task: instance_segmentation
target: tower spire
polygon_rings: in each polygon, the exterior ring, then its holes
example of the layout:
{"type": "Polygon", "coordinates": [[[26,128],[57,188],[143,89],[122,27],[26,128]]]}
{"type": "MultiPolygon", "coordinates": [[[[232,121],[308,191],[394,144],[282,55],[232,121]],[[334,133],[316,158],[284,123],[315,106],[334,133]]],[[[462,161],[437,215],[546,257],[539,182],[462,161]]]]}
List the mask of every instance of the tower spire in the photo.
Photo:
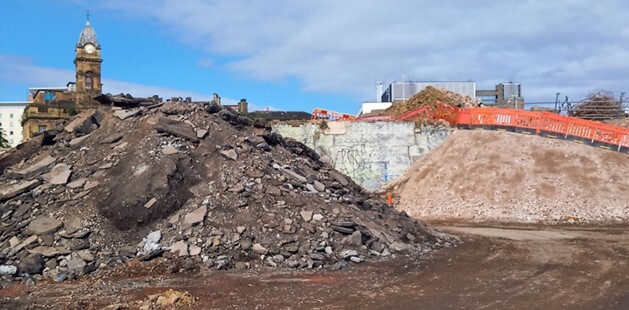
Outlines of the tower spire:
{"type": "Polygon", "coordinates": [[[88,23],[90,18],[90,15],[89,10],[86,10],[86,19],[88,23]]]}

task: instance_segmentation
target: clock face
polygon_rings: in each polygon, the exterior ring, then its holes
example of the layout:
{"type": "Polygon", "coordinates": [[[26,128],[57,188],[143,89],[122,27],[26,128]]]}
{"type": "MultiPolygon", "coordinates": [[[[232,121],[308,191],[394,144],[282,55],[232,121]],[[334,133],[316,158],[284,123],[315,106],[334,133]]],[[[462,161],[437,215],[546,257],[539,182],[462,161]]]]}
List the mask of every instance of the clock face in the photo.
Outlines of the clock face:
{"type": "Polygon", "coordinates": [[[89,44],[88,44],[86,45],[85,46],[85,51],[90,54],[91,54],[95,51],[95,47],[93,45],[89,44]]]}

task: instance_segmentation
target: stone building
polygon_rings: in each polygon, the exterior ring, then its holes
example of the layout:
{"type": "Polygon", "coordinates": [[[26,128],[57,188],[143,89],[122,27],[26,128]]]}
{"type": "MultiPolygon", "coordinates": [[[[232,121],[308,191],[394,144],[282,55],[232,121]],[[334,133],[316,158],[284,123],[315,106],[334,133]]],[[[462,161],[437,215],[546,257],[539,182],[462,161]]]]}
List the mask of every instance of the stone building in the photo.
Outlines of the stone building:
{"type": "Polygon", "coordinates": [[[81,110],[99,105],[93,98],[102,94],[101,71],[101,47],[97,39],[96,33],[88,20],[81,32],[75,48],[75,57],[74,61],[76,74],[76,81],[67,83],[65,87],[41,87],[29,88],[29,98],[30,104],[25,108],[21,123],[23,128],[22,139],[27,140],[41,132],[54,128],[58,122],[66,120],[81,110]]]}

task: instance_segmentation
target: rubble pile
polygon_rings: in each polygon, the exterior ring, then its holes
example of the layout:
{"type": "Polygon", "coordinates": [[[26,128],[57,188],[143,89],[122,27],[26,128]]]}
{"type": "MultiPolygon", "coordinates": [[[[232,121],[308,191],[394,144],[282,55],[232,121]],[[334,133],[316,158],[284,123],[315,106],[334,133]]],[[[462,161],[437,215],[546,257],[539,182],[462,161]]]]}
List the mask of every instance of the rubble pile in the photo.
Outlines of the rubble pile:
{"type": "Polygon", "coordinates": [[[428,220],[437,220],[485,222],[548,223],[581,223],[626,224],[629,220],[629,155],[567,141],[507,132],[487,131],[455,131],[443,143],[429,154],[414,163],[405,174],[389,185],[396,195],[398,202],[396,207],[407,212],[412,216],[428,220]]]}
{"type": "Polygon", "coordinates": [[[194,104],[184,102],[134,105],[127,99],[123,108],[117,105],[82,112],[66,125],[45,133],[0,156],[0,275],[15,279],[45,277],[59,281],[133,261],[147,261],[157,258],[172,262],[173,273],[178,270],[274,267],[338,269],[370,259],[382,259],[400,254],[423,253],[457,242],[449,236],[433,234],[420,222],[387,206],[381,198],[370,195],[346,177],[320,161],[316,153],[299,142],[284,139],[265,128],[255,128],[249,119],[216,103],[194,104]]]}
{"type": "Polygon", "coordinates": [[[420,92],[407,100],[394,104],[386,110],[387,115],[397,116],[424,106],[433,106],[439,103],[447,104],[456,107],[471,108],[480,106],[480,102],[468,96],[463,96],[457,93],[445,89],[429,86],[420,92]]]}
{"type": "Polygon", "coordinates": [[[602,90],[598,90],[589,94],[586,99],[583,100],[574,106],[568,113],[569,116],[592,120],[604,120],[622,118],[627,117],[627,114],[622,104],[622,102],[616,99],[611,91],[602,90]]]}

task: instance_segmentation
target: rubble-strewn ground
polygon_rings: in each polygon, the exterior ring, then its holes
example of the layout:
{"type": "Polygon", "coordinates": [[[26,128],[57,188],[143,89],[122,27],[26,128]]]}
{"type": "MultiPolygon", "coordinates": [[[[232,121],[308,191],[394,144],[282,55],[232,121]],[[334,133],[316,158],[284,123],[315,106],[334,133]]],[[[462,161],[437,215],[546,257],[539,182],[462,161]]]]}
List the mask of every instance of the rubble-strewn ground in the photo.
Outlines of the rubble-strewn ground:
{"type": "Polygon", "coordinates": [[[269,134],[264,128],[254,128],[249,120],[234,112],[214,104],[169,103],[164,105],[151,103],[128,110],[104,108],[85,112],[57,131],[48,132],[0,158],[0,247],[0,275],[10,279],[29,281],[45,278],[60,282],[99,269],[107,269],[133,260],[146,261],[165,255],[171,271],[209,269],[246,269],[267,266],[337,269],[368,260],[386,259],[399,254],[424,254],[456,241],[452,238],[433,234],[421,223],[386,205],[383,199],[364,193],[355,183],[318,160],[318,155],[300,143],[269,134]]]}
{"type": "Polygon", "coordinates": [[[520,228],[444,227],[444,231],[463,235],[464,243],[456,247],[440,250],[421,258],[406,258],[383,263],[368,263],[352,268],[334,272],[291,271],[272,269],[240,272],[232,270],[226,271],[189,272],[170,276],[164,267],[138,271],[138,265],[125,266],[105,275],[94,274],[82,280],[63,283],[39,283],[34,286],[19,284],[0,290],[0,309],[175,309],[166,303],[174,296],[176,309],[588,309],[629,309],[629,242],[627,228],[613,228],[542,229],[528,226],[520,228]],[[193,297],[194,302],[188,303],[187,296],[193,297]]]}
{"type": "Polygon", "coordinates": [[[445,142],[428,155],[414,163],[407,173],[392,184],[399,201],[397,207],[418,218],[451,221],[495,222],[594,223],[629,223],[629,155],[584,145],[573,142],[507,132],[487,131],[455,131],[445,142]]]}

